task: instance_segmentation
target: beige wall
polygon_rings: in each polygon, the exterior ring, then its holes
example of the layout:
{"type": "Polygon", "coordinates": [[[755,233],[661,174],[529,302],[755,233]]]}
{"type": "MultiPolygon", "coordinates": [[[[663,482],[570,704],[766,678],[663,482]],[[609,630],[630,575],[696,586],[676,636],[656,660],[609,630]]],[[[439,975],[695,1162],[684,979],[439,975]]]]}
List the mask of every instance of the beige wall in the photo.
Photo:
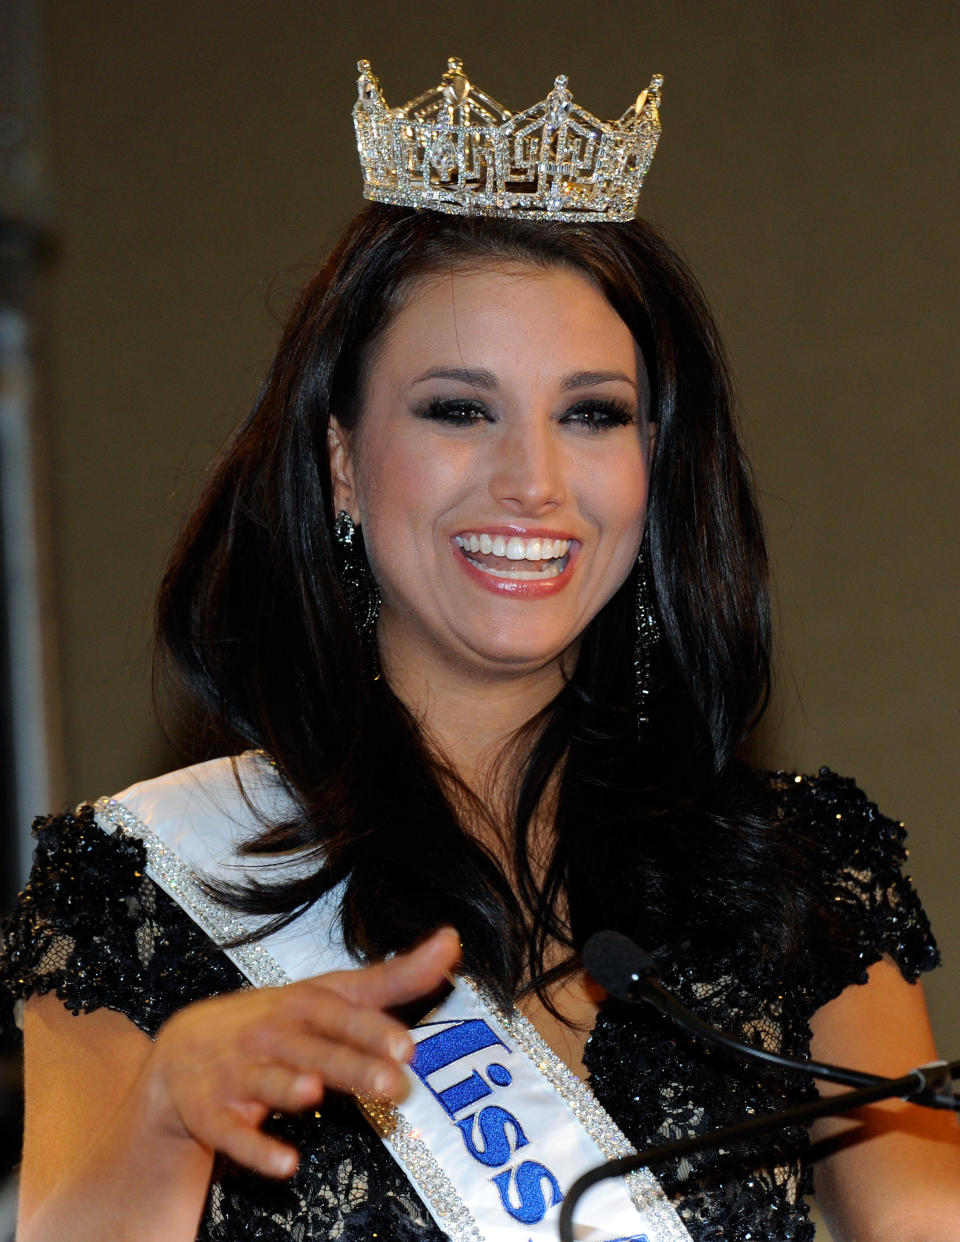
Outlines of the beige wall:
{"type": "Polygon", "coordinates": [[[204,464],[251,400],[291,293],[360,201],[349,119],[356,58],[367,55],[396,103],[435,82],[448,54],[462,55],[472,76],[510,107],[530,104],[565,70],[581,102],[604,115],[618,115],[654,70],[665,73],[664,139],[645,194],[647,213],[666,228],[699,271],[728,335],[768,518],[778,588],[780,694],[763,736],[769,760],[810,769],[825,762],[856,775],[874,798],[913,828],[913,870],[945,946],[946,970],[929,984],[941,1040],[948,1054],[960,1057],[960,933],[953,907],[960,871],[954,845],[958,688],[957,507],[960,284],[957,231],[960,8],[950,0],[915,5],[854,2],[646,2],[452,5],[297,2],[48,0],[47,43],[60,256],[51,274],[48,375],[63,701],[70,800],[111,791],[170,762],[151,714],[148,668],[150,599],[173,531],[196,493],[204,464]]]}

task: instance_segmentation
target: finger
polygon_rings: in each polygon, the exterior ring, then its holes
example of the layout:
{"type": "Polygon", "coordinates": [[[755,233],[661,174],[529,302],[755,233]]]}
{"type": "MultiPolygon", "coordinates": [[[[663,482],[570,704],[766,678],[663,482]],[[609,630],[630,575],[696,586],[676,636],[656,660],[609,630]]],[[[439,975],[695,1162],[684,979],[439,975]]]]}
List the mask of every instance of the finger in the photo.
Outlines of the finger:
{"type": "Polygon", "coordinates": [[[283,1010],[274,1014],[276,1021],[256,1034],[256,1046],[253,1050],[259,1060],[281,1060],[292,1067],[314,1067],[316,1062],[303,1038],[327,1038],[345,1043],[361,1051],[398,1061],[407,1061],[412,1053],[412,1043],[406,1027],[397,1019],[374,1008],[345,998],[326,983],[330,976],[305,981],[279,1000],[283,1010]]]}
{"type": "MultiPolygon", "coordinates": [[[[336,1027],[325,1029],[311,1028],[309,1034],[299,1030],[286,1030],[278,1033],[273,1048],[272,1059],[294,1071],[305,1074],[318,1074],[329,1082],[330,1066],[330,1045],[341,1044],[377,1067],[398,1066],[409,1060],[413,1047],[409,1032],[398,1023],[388,1020],[387,1034],[363,1041],[338,1032],[336,1027]]],[[[358,1020],[356,1014],[350,1014],[349,1022],[356,1024],[358,1020]]],[[[378,1011],[368,1011],[373,1017],[382,1017],[378,1011]]]]}
{"type": "Polygon", "coordinates": [[[258,1173],[271,1178],[289,1178],[295,1173],[299,1163],[299,1154],[295,1148],[263,1133],[258,1129],[242,1125],[226,1111],[221,1117],[211,1136],[211,1145],[237,1163],[258,1173]]]}
{"type": "Polygon", "coordinates": [[[367,1055],[339,1042],[317,1039],[318,1051],[323,1064],[322,1074],[326,1085],[343,1091],[364,1092],[374,1095],[400,1098],[407,1090],[406,1080],[400,1065],[396,1061],[367,1055]]]}
{"type": "MultiPolygon", "coordinates": [[[[245,1101],[262,1105],[267,1110],[298,1111],[321,1100],[326,1085],[352,1092],[359,1091],[398,1098],[405,1093],[406,1083],[398,1060],[386,1055],[372,1055],[368,1050],[345,1043],[341,1033],[335,1029],[333,1033],[285,1031],[277,1034],[268,1058],[249,1062],[231,1088],[235,1108],[247,1116],[245,1101]]],[[[408,1034],[400,1027],[405,1049],[412,1044],[408,1034]]],[[[337,997],[332,997],[346,1013],[352,1008],[337,997]]],[[[368,1011],[372,1017],[383,1017],[376,1011],[368,1011]]]]}
{"type": "Polygon", "coordinates": [[[318,1103],[322,1099],[324,1088],[324,1076],[318,1072],[304,1072],[275,1063],[250,1067],[238,1095],[257,1101],[270,1111],[299,1112],[309,1105],[318,1103]]]}
{"type": "MultiPolygon", "coordinates": [[[[278,1043],[275,1062],[250,1064],[236,1093],[239,1099],[245,1096],[266,1102],[272,1108],[281,1106],[273,1103],[274,1095],[266,1092],[286,1093],[309,1092],[306,1085],[295,1085],[298,1078],[318,1080],[322,1084],[341,1090],[399,1097],[407,1090],[400,1059],[377,1055],[343,1042],[339,1036],[328,1037],[316,1032],[309,1035],[287,1035],[278,1043]],[[289,1060],[295,1067],[281,1063],[289,1060]]],[[[297,1105],[302,1108],[313,1101],[308,1099],[297,1105]]],[[[406,1043],[412,1045],[409,1036],[405,1034],[406,1043]]]]}
{"type": "Polygon", "coordinates": [[[392,1015],[345,998],[325,981],[332,976],[323,976],[274,990],[269,1013],[246,1022],[238,1033],[236,1042],[238,1050],[249,1059],[263,1062],[279,1060],[296,1069],[309,1046],[303,1039],[313,1034],[342,1039],[358,1048],[402,1060],[406,1052],[407,1034],[405,1025],[392,1015]]]}
{"type": "Polygon", "coordinates": [[[323,1033],[359,1050],[387,1057],[399,1062],[407,1061],[412,1054],[413,1046],[408,1029],[402,1022],[378,1009],[350,1000],[346,1000],[337,994],[335,1004],[325,1011],[326,1027],[323,1033]]]}
{"type": "Polygon", "coordinates": [[[460,955],[459,935],[452,927],[440,929],[418,947],[388,960],[359,970],[334,973],[323,977],[323,983],[356,1004],[385,1008],[403,1005],[433,991],[455,967],[460,955]]]}

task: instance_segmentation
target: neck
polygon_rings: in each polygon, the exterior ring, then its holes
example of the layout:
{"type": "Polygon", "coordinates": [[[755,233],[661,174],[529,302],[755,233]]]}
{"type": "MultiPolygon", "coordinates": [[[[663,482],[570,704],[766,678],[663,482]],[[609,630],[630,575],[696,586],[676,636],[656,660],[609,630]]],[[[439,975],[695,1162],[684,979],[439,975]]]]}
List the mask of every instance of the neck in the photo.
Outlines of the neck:
{"type": "Polygon", "coordinates": [[[503,674],[493,678],[461,668],[451,669],[433,663],[428,672],[381,653],[385,671],[392,690],[420,723],[431,744],[461,779],[498,817],[504,800],[498,791],[513,787],[511,777],[515,770],[509,751],[505,752],[516,732],[552,701],[564,686],[564,673],[558,662],[512,676],[503,674]]]}

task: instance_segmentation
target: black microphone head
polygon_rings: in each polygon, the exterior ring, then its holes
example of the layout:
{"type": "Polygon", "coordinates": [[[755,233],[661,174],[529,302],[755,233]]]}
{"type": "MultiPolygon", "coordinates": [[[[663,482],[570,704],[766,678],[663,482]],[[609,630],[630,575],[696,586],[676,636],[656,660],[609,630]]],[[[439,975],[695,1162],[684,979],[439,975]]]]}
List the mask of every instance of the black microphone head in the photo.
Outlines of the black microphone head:
{"type": "Polygon", "coordinates": [[[638,999],[633,988],[638,979],[656,977],[658,973],[656,965],[652,957],[623,934],[608,929],[594,934],[585,943],[582,953],[583,964],[590,975],[610,994],[620,1000],[629,1001],[638,999]]]}

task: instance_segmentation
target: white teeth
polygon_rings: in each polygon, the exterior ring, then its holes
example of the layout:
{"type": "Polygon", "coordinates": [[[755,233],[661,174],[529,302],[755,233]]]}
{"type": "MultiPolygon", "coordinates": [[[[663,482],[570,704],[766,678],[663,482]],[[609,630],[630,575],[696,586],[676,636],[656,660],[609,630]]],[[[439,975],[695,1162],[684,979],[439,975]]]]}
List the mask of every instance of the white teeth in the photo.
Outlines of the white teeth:
{"type": "Polygon", "coordinates": [[[539,581],[556,577],[561,573],[561,565],[557,562],[550,564],[539,570],[532,570],[520,569],[506,566],[498,567],[492,567],[476,562],[471,562],[475,568],[482,572],[502,578],[521,580],[535,580],[539,581]]]}
{"type": "Polygon", "coordinates": [[[505,537],[500,535],[494,536],[484,533],[470,532],[456,536],[456,541],[464,551],[472,553],[491,554],[512,561],[543,561],[560,560],[568,554],[570,547],[570,540],[533,537],[526,540],[518,536],[505,537]]]}

